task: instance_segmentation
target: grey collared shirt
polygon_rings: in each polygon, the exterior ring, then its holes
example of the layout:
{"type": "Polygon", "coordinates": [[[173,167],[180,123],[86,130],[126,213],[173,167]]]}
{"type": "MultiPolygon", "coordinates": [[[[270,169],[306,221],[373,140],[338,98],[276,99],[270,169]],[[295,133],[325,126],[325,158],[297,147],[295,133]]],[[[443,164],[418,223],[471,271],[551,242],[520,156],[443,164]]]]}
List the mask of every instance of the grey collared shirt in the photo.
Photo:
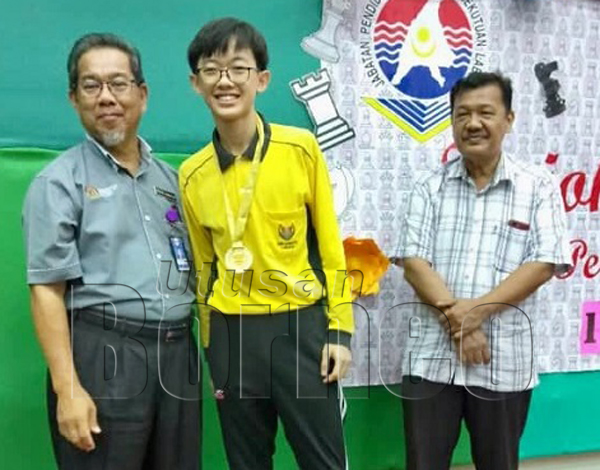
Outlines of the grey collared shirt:
{"type": "Polygon", "coordinates": [[[28,190],[23,209],[23,220],[27,258],[27,280],[29,284],[44,284],[67,281],[70,287],[65,297],[67,308],[114,312],[121,317],[152,320],[178,320],[188,316],[194,297],[194,274],[190,259],[190,271],[178,272],[170,240],[173,236],[184,241],[189,256],[188,234],[182,221],[169,222],[166,218],[167,211],[180,210],[176,171],[169,166],[153,157],[149,146],[140,138],[140,145],[142,158],[138,172],[133,177],[99,144],[89,138],[59,156],[35,177],[28,190]]]}

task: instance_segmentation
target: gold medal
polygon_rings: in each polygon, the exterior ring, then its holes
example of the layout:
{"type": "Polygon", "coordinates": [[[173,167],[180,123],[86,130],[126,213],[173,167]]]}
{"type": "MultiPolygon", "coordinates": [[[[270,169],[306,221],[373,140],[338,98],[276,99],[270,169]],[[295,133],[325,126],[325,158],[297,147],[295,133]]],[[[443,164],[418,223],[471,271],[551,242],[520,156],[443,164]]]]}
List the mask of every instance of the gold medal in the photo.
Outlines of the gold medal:
{"type": "Polygon", "coordinates": [[[224,262],[227,270],[231,270],[238,274],[242,273],[250,269],[253,263],[253,256],[250,250],[241,242],[247,223],[255,189],[262,156],[266,150],[265,143],[265,133],[264,124],[261,117],[257,115],[257,136],[251,168],[245,185],[239,189],[239,204],[237,216],[235,216],[221,173],[221,178],[223,182],[223,197],[229,232],[230,239],[232,244],[225,254],[224,262]]]}
{"type": "Polygon", "coordinates": [[[251,251],[240,242],[236,242],[225,254],[225,265],[227,270],[232,270],[238,273],[242,273],[245,271],[249,270],[252,265],[253,257],[251,251]]]}

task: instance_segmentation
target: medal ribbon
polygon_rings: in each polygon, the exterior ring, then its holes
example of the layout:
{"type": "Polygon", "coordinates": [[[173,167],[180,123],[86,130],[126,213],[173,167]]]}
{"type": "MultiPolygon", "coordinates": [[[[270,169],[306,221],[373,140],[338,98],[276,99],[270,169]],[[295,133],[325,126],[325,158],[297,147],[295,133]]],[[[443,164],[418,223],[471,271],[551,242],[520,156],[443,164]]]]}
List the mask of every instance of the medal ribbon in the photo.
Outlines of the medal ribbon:
{"type": "Polygon", "coordinates": [[[225,208],[232,245],[235,245],[241,241],[247,224],[250,209],[255,189],[262,156],[264,155],[265,149],[265,137],[264,124],[260,116],[256,115],[258,137],[254,152],[251,168],[245,185],[240,188],[240,203],[238,211],[237,218],[234,215],[224,182],[223,177],[221,172],[221,176],[223,183],[223,189],[225,208]]]}

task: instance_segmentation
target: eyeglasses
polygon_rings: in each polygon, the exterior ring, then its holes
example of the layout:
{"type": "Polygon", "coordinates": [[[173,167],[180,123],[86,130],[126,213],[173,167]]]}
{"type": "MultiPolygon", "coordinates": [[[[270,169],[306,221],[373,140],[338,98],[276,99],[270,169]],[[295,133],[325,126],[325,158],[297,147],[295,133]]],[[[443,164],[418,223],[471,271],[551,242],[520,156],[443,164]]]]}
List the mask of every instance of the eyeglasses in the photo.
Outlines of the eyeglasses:
{"type": "Polygon", "coordinates": [[[197,68],[196,72],[204,83],[209,85],[213,85],[217,83],[221,80],[223,73],[227,76],[228,80],[235,84],[240,85],[246,83],[249,79],[251,70],[259,71],[259,69],[255,67],[248,67],[237,66],[233,67],[228,67],[220,69],[215,67],[207,67],[197,68]]]}
{"type": "Polygon", "coordinates": [[[81,90],[84,95],[90,98],[95,98],[100,95],[105,84],[106,84],[110,92],[115,96],[121,96],[127,94],[130,90],[133,84],[137,84],[137,81],[133,79],[129,79],[122,77],[117,77],[106,81],[102,81],[93,79],[86,79],[81,82],[80,87],[81,90]]]}

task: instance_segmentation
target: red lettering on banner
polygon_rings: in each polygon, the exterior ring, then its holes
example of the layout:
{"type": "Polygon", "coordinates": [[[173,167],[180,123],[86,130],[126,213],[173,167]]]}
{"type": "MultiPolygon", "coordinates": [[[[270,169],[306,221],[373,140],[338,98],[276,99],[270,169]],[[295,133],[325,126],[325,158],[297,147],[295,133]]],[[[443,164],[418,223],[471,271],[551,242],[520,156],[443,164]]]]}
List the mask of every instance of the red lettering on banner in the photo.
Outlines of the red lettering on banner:
{"type": "Polygon", "coordinates": [[[566,272],[555,277],[561,279],[566,279],[572,276],[580,263],[582,266],[582,273],[585,278],[592,279],[600,274],[600,257],[596,254],[588,254],[588,246],[586,241],[581,239],[576,239],[569,242],[573,246],[572,255],[572,267],[566,272]]]}
{"type": "Polygon", "coordinates": [[[600,165],[594,177],[591,189],[589,192],[589,197],[586,198],[585,191],[588,179],[588,175],[581,171],[571,173],[565,176],[561,183],[561,191],[565,208],[568,213],[573,210],[578,206],[589,206],[590,212],[597,212],[600,199],[600,165]],[[573,198],[569,197],[572,193],[573,198]]]}

